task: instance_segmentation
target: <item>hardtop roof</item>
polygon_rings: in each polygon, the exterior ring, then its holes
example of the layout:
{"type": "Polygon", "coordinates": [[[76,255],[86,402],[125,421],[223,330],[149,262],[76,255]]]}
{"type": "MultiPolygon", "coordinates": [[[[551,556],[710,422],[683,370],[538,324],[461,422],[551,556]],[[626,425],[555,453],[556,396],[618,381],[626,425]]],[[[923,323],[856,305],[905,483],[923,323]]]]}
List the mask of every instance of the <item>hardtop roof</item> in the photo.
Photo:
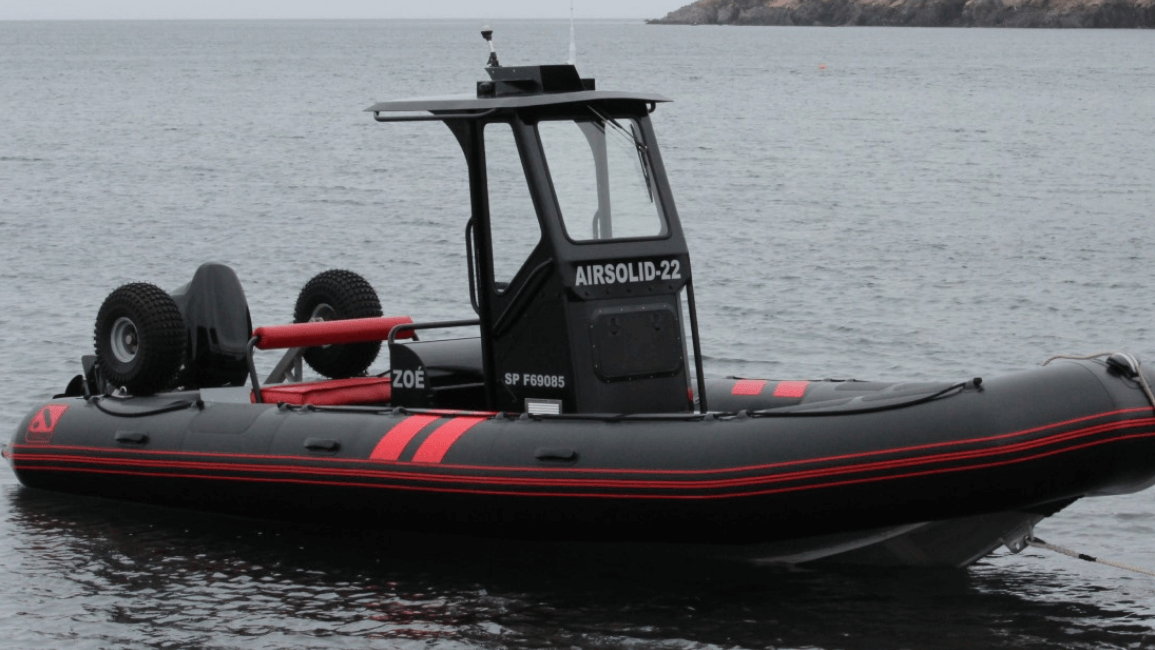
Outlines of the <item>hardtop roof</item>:
{"type": "Polygon", "coordinates": [[[642,104],[672,101],[665,96],[655,93],[644,93],[621,91],[586,90],[582,91],[515,95],[492,97],[479,97],[467,95],[413,98],[379,102],[365,110],[371,112],[409,112],[420,111],[439,112],[443,111],[464,112],[527,108],[573,104],[588,104],[602,102],[637,102],[642,104]]]}

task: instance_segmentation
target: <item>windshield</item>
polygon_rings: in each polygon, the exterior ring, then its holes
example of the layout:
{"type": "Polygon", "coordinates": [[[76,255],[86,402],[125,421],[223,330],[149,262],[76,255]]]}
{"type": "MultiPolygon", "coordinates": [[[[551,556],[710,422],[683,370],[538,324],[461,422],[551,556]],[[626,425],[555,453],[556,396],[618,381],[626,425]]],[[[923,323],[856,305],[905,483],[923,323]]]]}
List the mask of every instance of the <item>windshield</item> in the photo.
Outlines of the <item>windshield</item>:
{"type": "Polygon", "coordinates": [[[667,232],[666,221],[655,193],[647,148],[642,139],[640,127],[634,119],[615,119],[596,114],[587,119],[572,121],[544,121],[539,123],[538,129],[567,237],[577,242],[664,237],[667,232]]]}

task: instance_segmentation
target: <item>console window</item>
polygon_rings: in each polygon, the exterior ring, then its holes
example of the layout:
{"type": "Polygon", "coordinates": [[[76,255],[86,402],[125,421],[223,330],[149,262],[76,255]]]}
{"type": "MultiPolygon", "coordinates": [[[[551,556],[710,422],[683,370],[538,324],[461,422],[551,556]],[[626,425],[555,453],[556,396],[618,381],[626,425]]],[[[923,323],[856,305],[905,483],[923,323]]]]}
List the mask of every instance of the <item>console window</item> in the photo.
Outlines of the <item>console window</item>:
{"type": "Polygon", "coordinates": [[[625,118],[616,119],[596,113],[589,119],[570,121],[542,121],[538,129],[567,236],[577,242],[660,237],[667,235],[667,225],[654,189],[648,151],[636,120],[625,118]]]}
{"type": "Polygon", "coordinates": [[[503,291],[529,257],[541,239],[541,230],[511,126],[505,123],[492,123],[485,126],[485,144],[486,166],[495,287],[499,292],[503,291]]]}

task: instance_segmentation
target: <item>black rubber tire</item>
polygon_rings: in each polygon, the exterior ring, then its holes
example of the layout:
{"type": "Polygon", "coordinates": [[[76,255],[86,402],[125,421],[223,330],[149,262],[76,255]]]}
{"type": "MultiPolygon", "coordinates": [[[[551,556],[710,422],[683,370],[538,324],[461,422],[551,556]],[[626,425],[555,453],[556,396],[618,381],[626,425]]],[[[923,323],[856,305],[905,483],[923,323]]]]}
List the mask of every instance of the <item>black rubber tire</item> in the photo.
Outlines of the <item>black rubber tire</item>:
{"type": "MultiPolygon", "coordinates": [[[[357,318],[380,317],[383,313],[377,294],[373,288],[362,276],[347,270],[334,269],[322,272],[311,279],[303,288],[296,303],[294,314],[294,323],[308,322],[317,309],[321,308],[320,318],[327,321],[357,318]]],[[[381,342],[366,342],[350,344],[315,347],[308,349],[304,356],[305,360],[314,371],[331,378],[345,378],[363,375],[379,354],[381,342]]]]}
{"type": "Polygon", "coordinates": [[[181,366],[187,342],[186,327],[178,306],[169,294],[154,285],[146,283],[130,283],[122,286],[110,293],[101,306],[95,323],[94,340],[99,374],[113,386],[122,386],[134,395],[148,395],[170,388],[181,366]]]}

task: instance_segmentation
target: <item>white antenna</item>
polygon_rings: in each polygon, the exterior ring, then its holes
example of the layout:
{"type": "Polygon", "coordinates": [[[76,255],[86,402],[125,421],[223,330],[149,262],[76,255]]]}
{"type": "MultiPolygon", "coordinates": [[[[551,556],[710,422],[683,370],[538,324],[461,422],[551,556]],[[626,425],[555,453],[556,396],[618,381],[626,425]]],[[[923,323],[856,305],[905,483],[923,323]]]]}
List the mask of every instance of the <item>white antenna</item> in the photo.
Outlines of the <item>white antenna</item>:
{"type": "Polygon", "coordinates": [[[499,61],[498,63],[497,54],[492,40],[493,30],[488,24],[482,27],[481,34],[484,39],[488,44],[490,55],[487,63],[487,67],[501,67],[499,61]]]}
{"type": "Polygon", "coordinates": [[[567,63],[570,65],[576,65],[576,58],[577,54],[574,27],[574,16],[573,1],[571,0],[571,13],[570,32],[569,55],[567,63]]]}

